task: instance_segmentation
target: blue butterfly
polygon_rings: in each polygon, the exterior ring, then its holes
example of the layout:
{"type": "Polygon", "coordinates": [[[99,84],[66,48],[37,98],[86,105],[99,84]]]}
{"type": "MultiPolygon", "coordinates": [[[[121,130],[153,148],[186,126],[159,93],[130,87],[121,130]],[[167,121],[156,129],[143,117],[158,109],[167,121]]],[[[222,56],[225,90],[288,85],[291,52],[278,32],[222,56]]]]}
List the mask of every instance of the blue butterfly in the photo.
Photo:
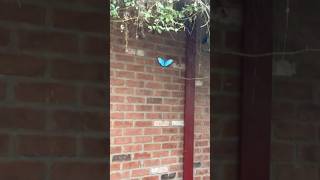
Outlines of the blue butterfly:
{"type": "Polygon", "coordinates": [[[174,61],[171,59],[166,59],[159,57],[158,56],[158,60],[157,58],[159,65],[160,63],[160,66],[164,68],[168,68],[169,66],[173,64],[174,61]]]}

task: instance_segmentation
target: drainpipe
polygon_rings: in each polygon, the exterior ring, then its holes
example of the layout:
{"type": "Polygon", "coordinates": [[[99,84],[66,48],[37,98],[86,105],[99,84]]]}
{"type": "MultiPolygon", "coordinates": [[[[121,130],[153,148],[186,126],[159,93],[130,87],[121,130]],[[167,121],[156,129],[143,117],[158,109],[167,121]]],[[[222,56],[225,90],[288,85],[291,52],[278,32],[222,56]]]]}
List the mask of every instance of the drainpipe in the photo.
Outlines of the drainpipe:
{"type": "MultiPolygon", "coordinates": [[[[191,33],[191,35],[186,29],[186,49],[185,54],[186,60],[185,79],[186,77],[185,84],[185,93],[184,116],[184,150],[183,171],[183,180],[193,180],[193,163],[194,141],[194,122],[195,100],[195,79],[191,79],[195,77],[195,71],[196,49],[196,27],[195,25],[191,33]]],[[[188,26],[191,27],[193,26],[188,26]]]]}

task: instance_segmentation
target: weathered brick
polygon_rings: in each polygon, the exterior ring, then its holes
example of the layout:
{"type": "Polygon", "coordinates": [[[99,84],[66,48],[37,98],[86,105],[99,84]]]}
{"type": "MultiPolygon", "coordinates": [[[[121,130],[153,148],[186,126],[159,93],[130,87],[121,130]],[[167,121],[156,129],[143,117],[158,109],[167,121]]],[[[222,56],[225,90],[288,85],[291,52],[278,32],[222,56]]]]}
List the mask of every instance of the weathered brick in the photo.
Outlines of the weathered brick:
{"type": "Polygon", "coordinates": [[[87,32],[104,32],[106,28],[104,23],[105,21],[104,15],[102,13],[92,12],[76,11],[68,10],[64,10],[58,9],[60,10],[54,10],[52,19],[54,27],[73,30],[87,32]]]}
{"type": "Polygon", "coordinates": [[[106,129],[106,124],[105,120],[106,116],[106,113],[102,112],[95,112],[75,111],[63,110],[53,111],[53,117],[52,122],[53,120],[54,126],[50,128],[55,131],[84,132],[104,132],[106,129]]]}
{"type": "Polygon", "coordinates": [[[30,77],[36,77],[42,76],[46,72],[47,66],[47,61],[44,59],[39,58],[30,56],[23,55],[5,54],[0,54],[0,74],[5,75],[25,76],[30,77]]]}
{"type": "Polygon", "coordinates": [[[82,63],[71,61],[70,61],[57,60],[52,63],[52,77],[56,79],[69,80],[87,81],[94,82],[105,82],[107,78],[107,65],[104,63],[82,63]]]}
{"type": "Polygon", "coordinates": [[[121,155],[114,155],[112,159],[113,162],[118,161],[130,161],[131,159],[131,155],[129,154],[123,154],[121,155]]]}
{"type": "Polygon", "coordinates": [[[33,31],[29,30],[31,31],[19,31],[18,35],[19,39],[19,47],[24,50],[34,51],[39,52],[48,52],[63,53],[74,54],[78,53],[79,48],[78,47],[78,40],[76,36],[74,34],[57,32],[45,31],[33,31]]]}
{"type": "Polygon", "coordinates": [[[58,136],[49,136],[29,135],[22,135],[18,137],[17,149],[17,153],[23,156],[57,156],[62,157],[67,156],[65,157],[75,156],[76,147],[75,140],[74,138],[58,136]]]}
{"type": "Polygon", "coordinates": [[[30,178],[34,180],[43,180],[45,177],[45,171],[46,167],[44,163],[40,162],[26,161],[21,161],[15,160],[17,161],[1,161],[0,164],[0,179],[25,179],[26,177],[30,178]]]}
{"type": "Polygon", "coordinates": [[[20,8],[17,2],[11,1],[1,1],[0,4],[0,12],[2,12],[0,16],[0,20],[9,21],[17,23],[27,23],[36,24],[40,25],[45,23],[45,9],[40,7],[32,6],[34,5],[23,4],[23,8],[20,8]]]}
{"type": "Polygon", "coordinates": [[[76,98],[75,93],[76,89],[72,86],[58,83],[19,83],[15,88],[16,98],[17,100],[29,102],[35,102],[50,103],[61,104],[72,103],[76,102],[76,98]]]}
{"type": "Polygon", "coordinates": [[[79,180],[94,179],[107,179],[109,175],[108,174],[105,168],[106,167],[106,163],[81,162],[57,162],[52,165],[51,175],[52,179],[53,180],[68,180],[75,179],[79,180]]]}

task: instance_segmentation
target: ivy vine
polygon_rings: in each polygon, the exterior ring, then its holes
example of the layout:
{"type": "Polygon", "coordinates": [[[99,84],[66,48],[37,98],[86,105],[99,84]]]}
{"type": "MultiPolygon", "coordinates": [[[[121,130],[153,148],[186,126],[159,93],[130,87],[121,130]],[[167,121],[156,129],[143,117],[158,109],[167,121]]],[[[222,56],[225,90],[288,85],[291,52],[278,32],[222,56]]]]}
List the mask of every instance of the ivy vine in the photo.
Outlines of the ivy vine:
{"type": "Polygon", "coordinates": [[[120,27],[121,31],[125,33],[126,45],[127,48],[127,42],[129,31],[128,25],[131,24],[135,25],[136,38],[143,37],[145,36],[144,30],[148,30],[150,32],[155,32],[160,34],[164,32],[177,32],[186,30],[186,21],[193,22],[198,18],[202,20],[203,24],[202,23],[201,27],[206,29],[208,35],[210,32],[210,5],[209,0],[194,0],[187,4],[183,4],[180,0],[110,0],[110,11],[111,21],[114,22],[120,23],[120,27]]]}

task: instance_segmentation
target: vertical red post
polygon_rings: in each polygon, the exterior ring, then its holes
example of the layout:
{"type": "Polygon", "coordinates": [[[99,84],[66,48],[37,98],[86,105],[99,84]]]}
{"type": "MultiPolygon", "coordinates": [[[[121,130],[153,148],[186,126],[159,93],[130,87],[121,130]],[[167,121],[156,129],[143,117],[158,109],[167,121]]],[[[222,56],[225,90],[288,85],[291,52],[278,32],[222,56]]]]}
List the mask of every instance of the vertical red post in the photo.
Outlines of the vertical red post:
{"type": "MultiPolygon", "coordinates": [[[[266,56],[257,58],[243,57],[242,82],[242,102],[241,133],[240,146],[241,150],[240,157],[240,180],[270,180],[270,149],[271,127],[271,110],[272,88],[272,56],[266,56]]],[[[254,54],[264,53],[273,51],[272,17],[272,1],[268,0],[244,0],[244,52],[254,54]]]]}
{"type": "Polygon", "coordinates": [[[193,180],[193,163],[194,141],[194,122],[195,100],[195,79],[191,79],[195,77],[195,72],[196,50],[196,27],[195,25],[191,32],[186,31],[186,53],[185,51],[186,59],[186,63],[185,78],[186,76],[185,85],[185,93],[184,116],[184,156],[183,167],[184,165],[183,174],[183,180],[193,180]]]}

